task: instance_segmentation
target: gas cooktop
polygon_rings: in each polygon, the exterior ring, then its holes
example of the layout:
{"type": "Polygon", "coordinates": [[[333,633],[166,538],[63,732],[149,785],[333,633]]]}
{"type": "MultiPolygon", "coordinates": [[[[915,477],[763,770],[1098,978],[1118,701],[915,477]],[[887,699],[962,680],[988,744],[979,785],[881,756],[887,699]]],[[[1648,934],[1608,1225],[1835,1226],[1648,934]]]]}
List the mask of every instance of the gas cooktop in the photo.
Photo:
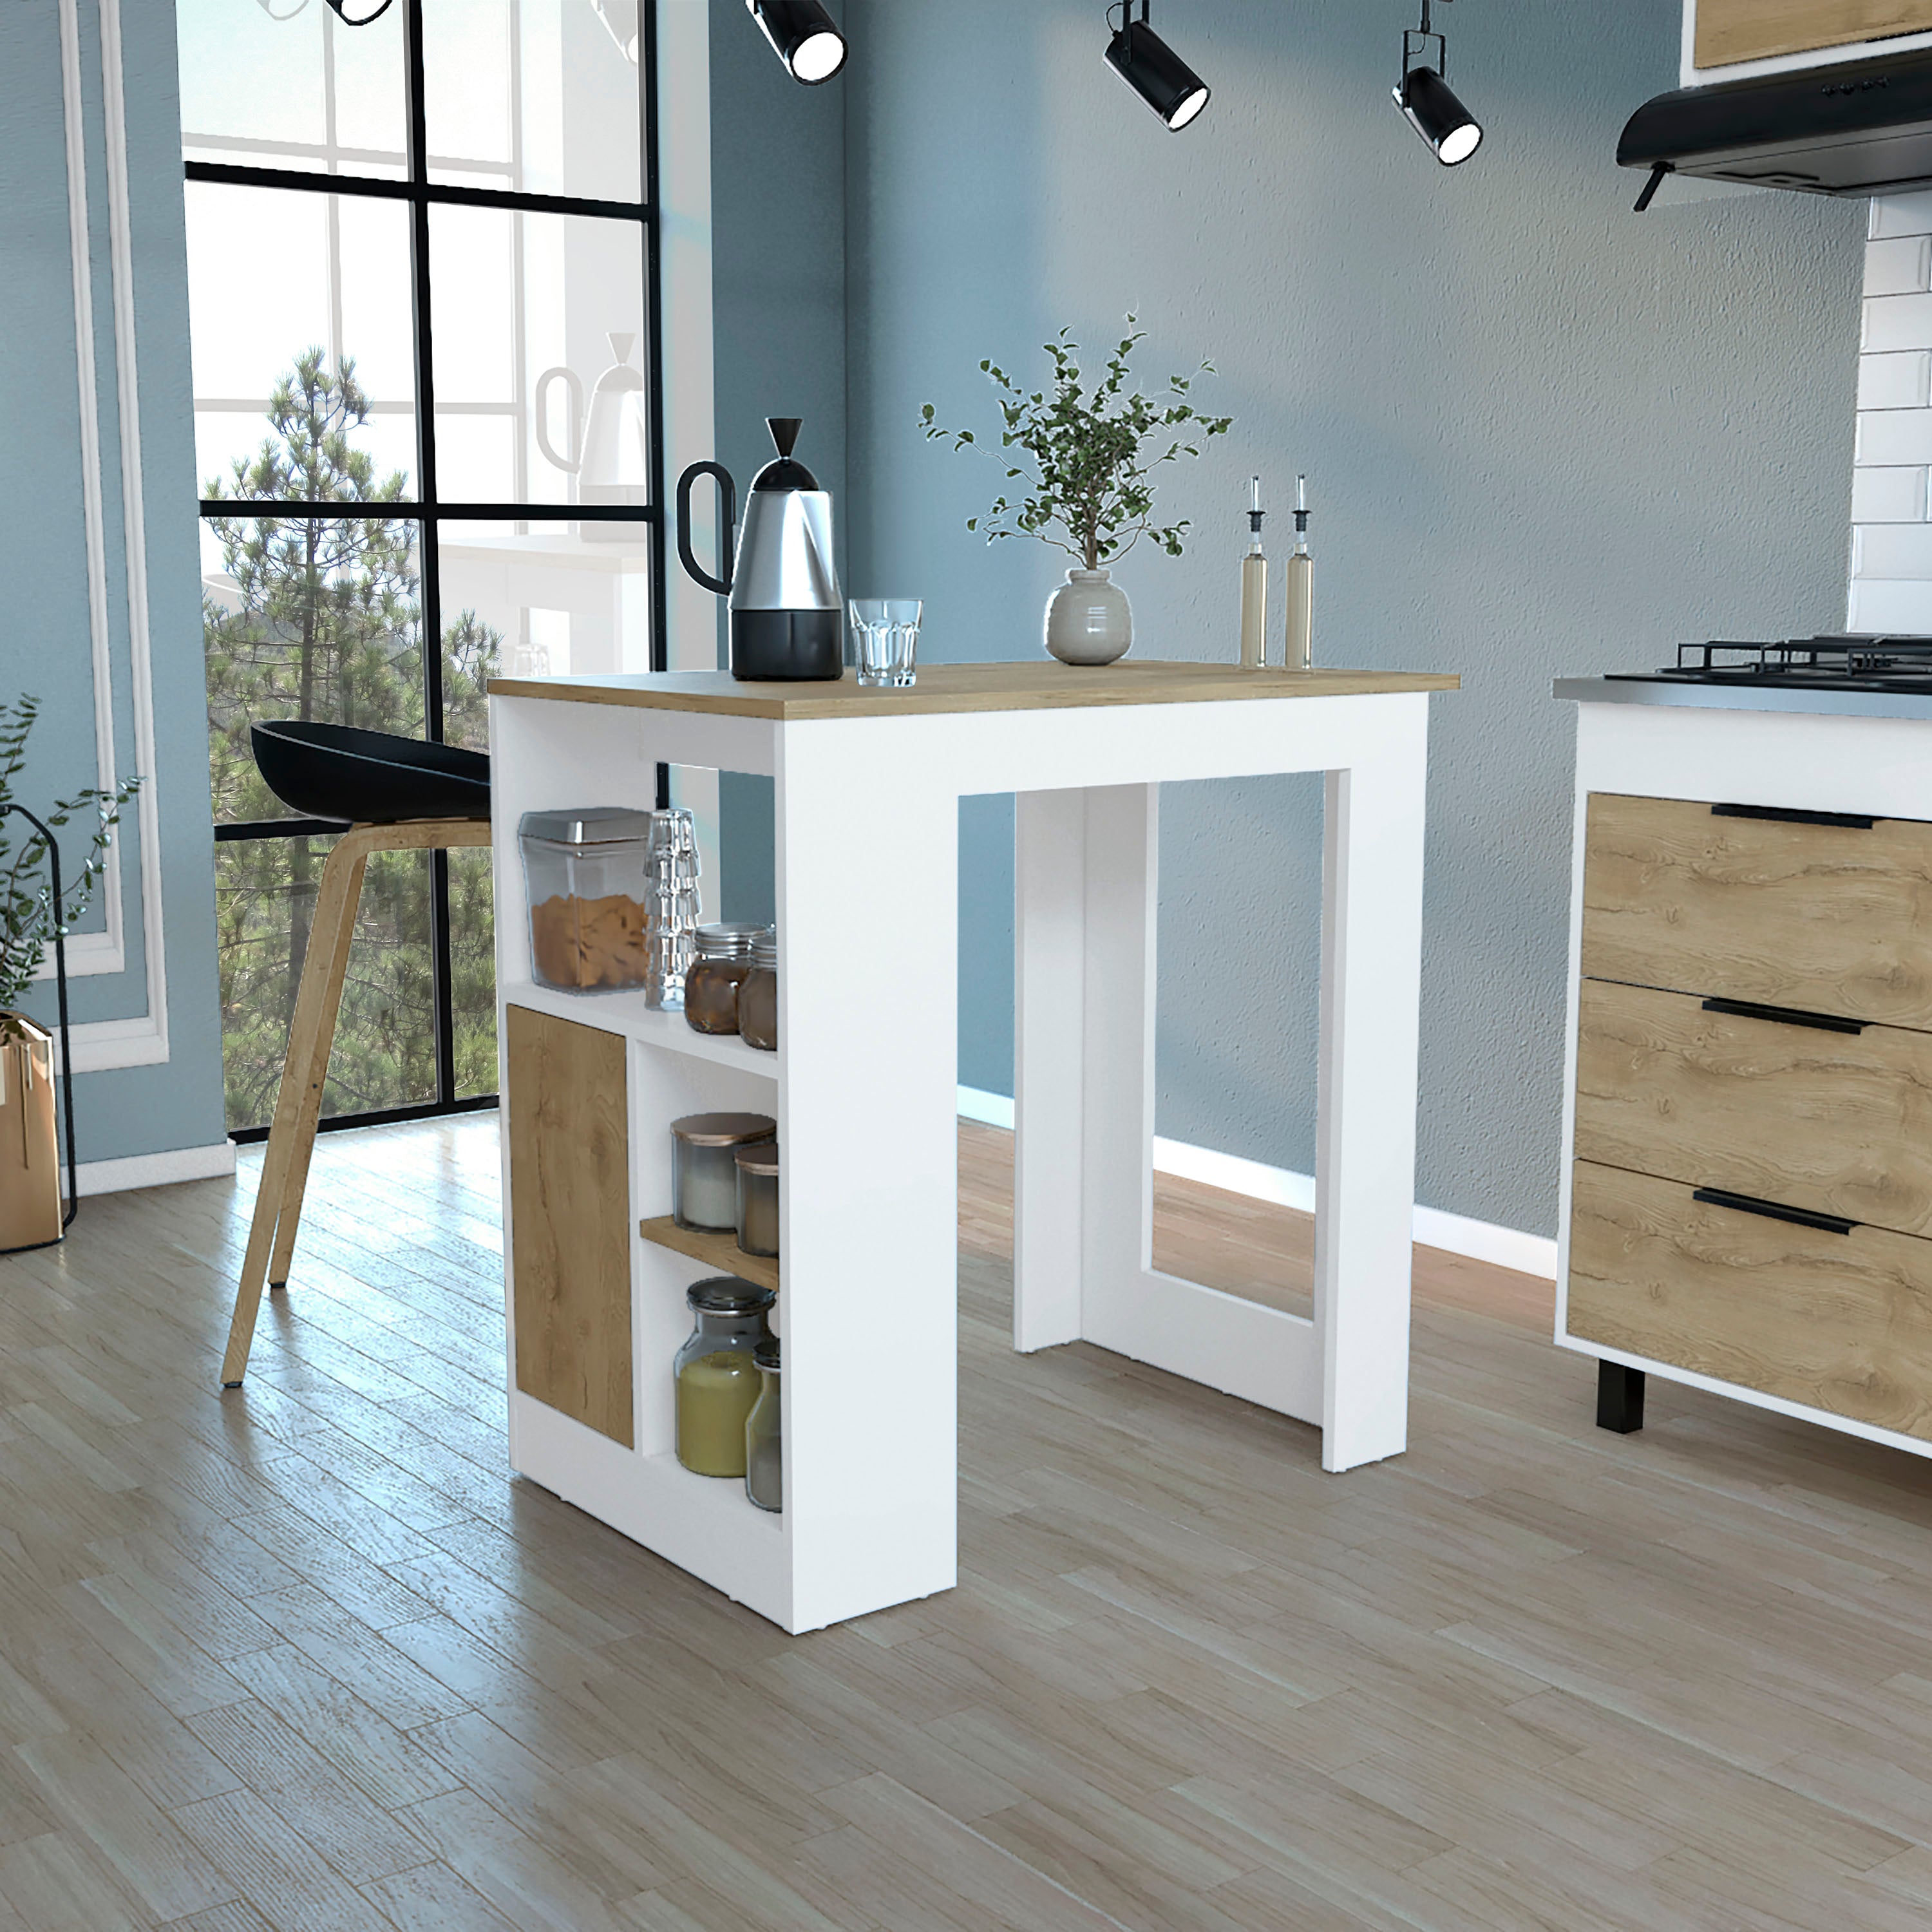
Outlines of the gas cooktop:
{"type": "Polygon", "coordinates": [[[1649,673],[1612,673],[1606,675],[1615,681],[1652,682],[1658,680],[1704,684],[1932,693],[1932,637],[1846,634],[1768,642],[1714,640],[1678,646],[1677,664],[1649,673]]]}

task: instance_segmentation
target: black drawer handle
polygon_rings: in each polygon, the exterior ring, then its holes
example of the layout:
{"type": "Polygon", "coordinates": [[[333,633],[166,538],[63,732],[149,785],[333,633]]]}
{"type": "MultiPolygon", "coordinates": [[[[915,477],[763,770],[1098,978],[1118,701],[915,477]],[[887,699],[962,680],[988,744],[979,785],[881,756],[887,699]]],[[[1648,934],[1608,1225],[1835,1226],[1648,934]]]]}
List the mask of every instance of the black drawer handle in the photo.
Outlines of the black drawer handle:
{"type": "Polygon", "coordinates": [[[1822,1232],[1846,1236],[1860,1223],[1846,1218],[1786,1205],[1716,1189],[1700,1187],[1694,1190],[1693,1198],[1696,1202],[1808,1227],[1822,1232]]]}
{"type": "Polygon", "coordinates": [[[1713,804],[1710,808],[1713,816],[1798,824],[1867,830],[1874,829],[1876,819],[1868,815],[1738,804],[1713,804]]]}
{"type": "Polygon", "coordinates": [[[1701,1002],[1705,1011],[1850,1035],[1861,1035],[1868,1023],[1839,1016],[1723,998],[1711,998],[1701,1002]]]}

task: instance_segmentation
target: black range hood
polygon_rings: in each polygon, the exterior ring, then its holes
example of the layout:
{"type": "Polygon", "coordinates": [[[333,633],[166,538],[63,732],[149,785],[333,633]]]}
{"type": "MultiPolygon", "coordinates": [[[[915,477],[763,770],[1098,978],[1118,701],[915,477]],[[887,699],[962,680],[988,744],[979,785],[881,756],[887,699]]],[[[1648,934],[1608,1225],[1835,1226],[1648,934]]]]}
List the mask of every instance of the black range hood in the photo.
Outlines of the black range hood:
{"type": "Polygon", "coordinates": [[[1652,171],[1652,187],[1666,172],[1828,195],[1864,196],[1932,182],[1932,50],[1909,53],[1676,91],[1656,97],[1636,111],[1623,130],[1616,155],[1619,166],[1652,171]]]}

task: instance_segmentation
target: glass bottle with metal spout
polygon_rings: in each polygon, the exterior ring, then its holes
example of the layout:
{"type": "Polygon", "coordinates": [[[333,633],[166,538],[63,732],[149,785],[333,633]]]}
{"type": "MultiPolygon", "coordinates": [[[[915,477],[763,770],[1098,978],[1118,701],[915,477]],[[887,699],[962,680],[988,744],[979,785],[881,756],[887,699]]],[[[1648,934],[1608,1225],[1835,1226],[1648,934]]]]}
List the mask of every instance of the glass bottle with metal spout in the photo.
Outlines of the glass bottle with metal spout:
{"type": "Polygon", "coordinates": [[[1312,668],[1312,618],[1313,562],[1306,543],[1308,520],[1306,478],[1304,475],[1297,477],[1296,548],[1286,563],[1285,652],[1285,665],[1291,671],[1306,671],[1312,668]]]}
{"type": "Polygon", "coordinates": [[[1248,513],[1251,532],[1250,549],[1243,560],[1241,582],[1240,665],[1247,670],[1265,668],[1267,647],[1268,562],[1262,548],[1262,525],[1266,512],[1262,508],[1260,480],[1258,476],[1251,480],[1251,502],[1248,513]]]}

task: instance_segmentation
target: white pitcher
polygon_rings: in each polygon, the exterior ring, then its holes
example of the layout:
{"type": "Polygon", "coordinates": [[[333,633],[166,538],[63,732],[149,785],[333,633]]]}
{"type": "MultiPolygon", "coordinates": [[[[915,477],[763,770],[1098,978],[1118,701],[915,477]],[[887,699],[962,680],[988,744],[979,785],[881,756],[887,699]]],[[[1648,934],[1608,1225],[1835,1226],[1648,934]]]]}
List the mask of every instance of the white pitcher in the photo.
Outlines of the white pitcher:
{"type": "MultiPolygon", "coordinates": [[[[566,365],[547,369],[538,379],[534,397],[536,441],[547,460],[573,478],[572,500],[582,505],[607,504],[646,506],[650,500],[650,424],[646,378],[628,361],[637,338],[634,333],[613,332],[607,336],[615,360],[598,379],[590,396],[586,421],[581,378],[566,365]],[[559,452],[548,435],[549,385],[561,379],[569,400],[568,453],[559,452]]],[[[579,533],[585,542],[634,542],[644,526],[627,521],[584,521],[579,533]]]]}

